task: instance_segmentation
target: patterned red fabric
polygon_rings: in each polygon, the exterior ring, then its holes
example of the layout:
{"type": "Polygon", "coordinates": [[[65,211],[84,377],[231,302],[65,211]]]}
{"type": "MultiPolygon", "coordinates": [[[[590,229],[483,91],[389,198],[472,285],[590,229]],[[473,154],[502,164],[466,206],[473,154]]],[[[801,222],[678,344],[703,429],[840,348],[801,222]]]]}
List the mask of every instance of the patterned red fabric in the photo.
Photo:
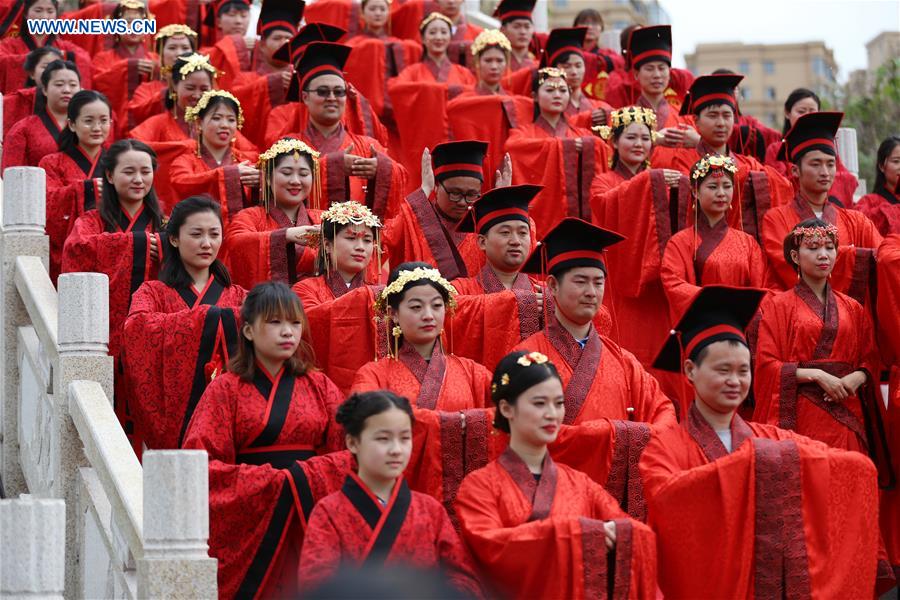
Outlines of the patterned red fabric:
{"type": "MultiPolygon", "coordinates": [[[[4,94],[18,90],[24,86],[27,76],[22,66],[27,55],[30,51],[38,46],[25,31],[24,35],[9,37],[0,40],[0,91],[4,94]]],[[[82,89],[92,89],[92,69],[90,56],[84,49],[69,41],[57,39],[48,36],[42,45],[52,45],[67,55],[67,60],[74,60],[79,72],[82,89]],[[73,59],[68,57],[71,52],[73,59]]]]}
{"type": "Polygon", "coordinates": [[[134,55],[123,57],[119,49],[112,49],[101,52],[93,57],[94,71],[94,78],[93,89],[103,93],[109,100],[112,106],[115,126],[115,138],[124,137],[124,133],[138,124],[128,122],[128,104],[134,96],[135,92],[140,85],[150,80],[145,73],[139,73],[137,68],[138,60],[142,59],[159,62],[159,57],[154,53],[145,51],[142,45],[134,55]]]}
{"type": "Polygon", "coordinates": [[[8,167],[21,166],[38,166],[42,158],[58,151],[57,137],[60,130],[54,119],[45,110],[40,114],[33,114],[26,117],[13,126],[3,140],[2,164],[0,162],[0,170],[5,171],[8,167]]]}
{"type": "Polygon", "coordinates": [[[862,196],[853,208],[867,216],[874,224],[881,235],[886,236],[892,233],[900,233],[900,198],[886,190],[881,193],[873,193],[862,196]]]}
{"type": "Polygon", "coordinates": [[[150,81],[139,84],[127,106],[127,123],[130,128],[136,127],[151,117],[167,110],[164,102],[168,89],[166,83],[162,81],[150,81]]]}
{"type": "MultiPolygon", "coordinates": [[[[734,440],[740,427],[748,427],[752,438],[727,454],[719,441],[721,455],[712,461],[686,423],[665,430],[655,431],[639,462],[651,526],[656,534],[660,555],[659,586],[666,597],[771,597],[770,590],[775,596],[870,597],[874,592],[878,535],[874,525],[877,495],[875,470],[868,459],[856,453],[833,450],[822,444],[773,426],[739,421],[737,415],[731,429],[734,440]],[[764,566],[776,561],[776,581],[765,577],[764,566]],[[753,551],[763,544],[771,551],[765,557],[753,551]],[[769,441],[771,451],[763,457],[760,442],[769,441]]],[[[718,438],[707,423],[706,437],[718,438]]]]}
{"type": "Polygon", "coordinates": [[[34,113],[37,87],[21,88],[14,92],[3,94],[3,132],[5,137],[14,125],[25,118],[34,113]]]}
{"type": "Polygon", "coordinates": [[[344,69],[348,81],[354,85],[370,102],[375,113],[384,121],[394,122],[394,113],[387,91],[387,83],[390,78],[398,76],[407,66],[419,60],[422,55],[422,48],[419,42],[414,40],[402,40],[392,37],[383,39],[366,36],[356,36],[348,40],[346,44],[353,48],[344,69]]]}
{"type": "MultiPolygon", "coordinates": [[[[838,156],[836,160],[836,170],[835,179],[828,194],[838,198],[846,208],[853,207],[854,199],[854,194],[858,186],[858,180],[852,173],[847,170],[838,156]]],[[[764,162],[766,166],[771,167],[784,177],[791,181],[795,193],[799,189],[797,180],[791,176],[790,163],[777,158],[782,142],[780,138],[770,143],[766,149],[764,162]]]]}
{"type": "MultiPolygon", "coordinates": [[[[614,70],[610,75],[606,88],[605,100],[616,108],[640,104],[652,109],[641,94],[641,89],[631,69],[624,68],[614,70]]],[[[670,118],[680,118],[678,114],[685,95],[693,83],[694,76],[689,70],[677,68],[671,68],[669,86],[665,92],[665,98],[671,109],[669,113],[670,118]]],[[[659,128],[674,126],[676,122],[657,118],[659,128]]]]}

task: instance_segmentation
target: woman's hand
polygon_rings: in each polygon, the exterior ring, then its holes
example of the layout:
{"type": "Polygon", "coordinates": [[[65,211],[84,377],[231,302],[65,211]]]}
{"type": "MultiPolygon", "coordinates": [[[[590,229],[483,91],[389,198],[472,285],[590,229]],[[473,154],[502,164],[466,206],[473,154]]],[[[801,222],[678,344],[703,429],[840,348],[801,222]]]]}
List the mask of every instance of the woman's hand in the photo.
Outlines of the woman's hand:
{"type": "Polygon", "coordinates": [[[848,395],[855,395],[859,387],[866,383],[868,377],[865,372],[861,370],[857,370],[841,378],[841,381],[848,395]]]}
{"type": "Polygon", "coordinates": [[[432,165],[430,152],[427,147],[423,150],[421,162],[421,189],[426,197],[430,197],[435,187],[435,180],[432,165]]]}
{"type": "Polygon", "coordinates": [[[848,392],[844,385],[843,380],[822,370],[816,369],[812,379],[825,393],[826,401],[836,401],[843,402],[848,396],[848,392]]]}
{"type": "Polygon", "coordinates": [[[319,226],[297,226],[286,229],[286,241],[298,244],[307,245],[311,245],[310,243],[314,238],[318,236],[319,230],[319,226]]]}
{"type": "Polygon", "coordinates": [[[605,536],[605,540],[608,551],[614,549],[616,544],[616,525],[614,521],[605,521],[604,524],[605,536]]]}
{"type": "Polygon", "coordinates": [[[258,188],[260,184],[260,171],[256,168],[250,165],[249,161],[243,161],[237,165],[237,166],[241,183],[242,185],[253,188],[258,188]]]}
{"type": "Polygon", "coordinates": [[[495,187],[507,187],[512,185],[512,168],[511,159],[509,153],[505,153],[501,163],[500,169],[495,171],[495,187]]]}
{"type": "Polygon", "coordinates": [[[666,186],[670,188],[675,187],[679,184],[682,175],[680,171],[675,170],[671,169],[663,169],[665,182],[666,186]]]}
{"type": "Polygon", "coordinates": [[[159,262],[159,235],[156,233],[151,233],[147,235],[149,246],[149,254],[152,261],[159,262]]]}
{"type": "Polygon", "coordinates": [[[149,78],[152,77],[154,70],[155,66],[155,62],[151,60],[145,59],[137,59],[136,67],[139,74],[141,75],[145,75],[149,78]]]}
{"type": "Polygon", "coordinates": [[[578,152],[581,152],[583,148],[583,139],[579,137],[580,138],[575,138],[574,143],[575,147],[578,152]]]}
{"type": "Polygon", "coordinates": [[[591,118],[592,126],[597,126],[606,125],[608,117],[607,112],[603,108],[598,108],[593,110],[591,114],[591,118]]]}

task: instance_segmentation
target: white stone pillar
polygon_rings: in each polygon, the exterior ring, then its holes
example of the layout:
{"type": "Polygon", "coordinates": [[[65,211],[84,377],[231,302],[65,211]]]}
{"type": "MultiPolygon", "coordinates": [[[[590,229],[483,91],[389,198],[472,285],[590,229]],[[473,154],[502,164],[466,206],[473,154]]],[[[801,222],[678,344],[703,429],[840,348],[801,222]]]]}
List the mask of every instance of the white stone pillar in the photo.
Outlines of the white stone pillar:
{"type": "Polygon", "coordinates": [[[208,556],[209,516],[208,505],[208,460],[205,451],[147,451],[143,456],[144,481],[143,510],[144,556],[137,561],[138,598],[217,598],[217,561],[208,556]]]}
{"type": "MultiPolygon", "coordinates": [[[[846,168],[859,180],[858,146],[856,130],[852,128],[840,127],[836,137],[836,143],[838,155],[846,168]]],[[[854,203],[861,195],[865,194],[865,183],[861,181],[860,184],[854,194],[854,203]]]]}
{"type": "Polygon", "coordinates": [[[532,14],[533,16],[534,28],[536,32],[546,32],[550,30],[549,23],[548,0],[537,0],[532,14]]]}
{"type": "Polygon", "coordinates": [[[8,599],[40,598],[63,599],[65,573],[65,507],[63,501],[54,499],[35,499],[27,495],[19,499],[0,501],[0,597],[8,599]]]}
{"type": "Polygon", "coordinates": [[[3,362],[0,371],[0,392],[3,396],[0,406],[0,421],[2,425],[2,438],[0,442],[0,471],[6,495],[12,497],[27,492],[19,461],[17,412],[18,408],[19,378],[16,347],[16,329],[30,323],[27,311],[16,289],[14,274],[16,257],[21,256],[39,256],[46,267],[49,254],[49,241],[44,232],[46,204],[45,195],[45,174],[43,169],[32,167],[14,167],[5,170],[3,184],[2,228],[0,226],[0,321],[3,325],[0,340],[0,353],[3,362]]]}
{"type": "MultiPolygon", "coordinates": [[[[78,484],[77,472],[79,467],[88,465],[81,440],[70,415],[67,391],[72,380],[88,380],[98,382],[111,402],[113,397],[113,358],[108,355],[109,320],[108,275],[97,273],[68,273],[59,276],[58,329],[59,364],[53,375],[54,408],[59,454],[58,473],[54,480],[54,497],[65,498],[68,509],[67,548],[77,548],[76,515],[78,484]]],[[[73,597],[74,591],[79,589],[77,562],[77,552],[73,551],[67,555],[67,596],[73,597]]]]}

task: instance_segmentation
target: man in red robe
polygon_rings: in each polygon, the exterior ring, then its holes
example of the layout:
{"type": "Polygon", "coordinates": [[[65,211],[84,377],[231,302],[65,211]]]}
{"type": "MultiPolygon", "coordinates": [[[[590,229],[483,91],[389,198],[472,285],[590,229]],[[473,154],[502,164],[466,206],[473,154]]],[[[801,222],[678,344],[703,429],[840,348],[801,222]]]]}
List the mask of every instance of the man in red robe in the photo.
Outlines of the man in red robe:
{"type": "Polygon", "coordinates": [[[204,22],[205,26],[201,32],[202,44],[201,53],[209,55],[212,63],[221,71],[225,71],[226,76],[225,83],[230,87],[234,79],[241,71],[250,71],[252,49],[247,40],[250,17],[250,0],[214,0],[208,8],[204,22]],[[203,35],[209,31],[211,35],[203,35]]]}
{"type": "Polygon", "coordinates": [[[537,0],[501,0],[492,15],[501,22],[500,31],[509,39],[512,50],[509,65],[509,71],[516,71],[537,66],[538,62],[530,50],[534,33],[534,26],[532,13],[537,0]]]}
{"type": "Polygon", "coordinates": [[[838,238],[841,244],[830,282],[834,290],[848,294],[862,304],[866,304],[874,250],[883,239],[872,222],[860,212],[842,208],[830,198],[829,193],[836,171],[836,149],[834,140],[844,113],[837,112],[816,112],[801,116],[787,134],[779,158],[790,160],[792,172],[800,188],[792,200],[784,205],[769,211],[762,223],[761,244],[769,261],[769,287],[783,290],[792,288],[796,282],[796,271],[784,258],[784,239],[798,222],[816,216],[838,228],[838,238]]]}
{"type": "Polygon", "coordinates": [[[602,257],[603,249],[621,241],[623,236],[574,218],[566,218],[547,234],[522,268],[523,272],[547,276],[547,286],[554,303],[553,313],[546,315],[545,330],[534,334],[515,348],[540,352],[549,357],[559,371],[565,391],[566,411],[565,424],[577,424],[601,418],[641,421],[657,424],[675,423],[675,411],[672,403],[661,391],[658,383],[641,365],[635,357],[608,338],[598,333],[593,321],[602,303],[607,272],[602,257]]]}
{"type": "Polygon", "coordinates": [[[751,358],[744,332],[765,292],[761,290],[712,286],[703,288],[675,328],[656,361],[658,367],[676,372],[682,370],[695,389],[695,398],[685,422],[663,431],[656,431],[639,459],[648,511],[648,523],[657,535],[659,558],[659,587],[669,597],[785,597],[872,597],[874,593],[878,547],[876,470],[868,458],[858,453],[832,449],[820,443],[770,425],[745,422],[736,412],[748,393],[752,381],[751,358]]]}

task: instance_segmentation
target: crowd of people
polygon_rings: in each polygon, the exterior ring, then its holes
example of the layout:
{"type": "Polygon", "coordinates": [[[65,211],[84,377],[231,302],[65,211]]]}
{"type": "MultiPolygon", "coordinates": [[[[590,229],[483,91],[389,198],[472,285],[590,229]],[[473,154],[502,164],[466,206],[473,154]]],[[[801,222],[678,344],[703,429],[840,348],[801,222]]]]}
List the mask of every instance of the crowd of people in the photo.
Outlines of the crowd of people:
{"type": "Polygon", "coordinates": [[[900,558],[900,135],[883,131],[873,193],[856,198],[857,180],[840,162],[835,141],[843,114],[823,111],[815,92],[797,88],[785,101],[783,131],[772,130],[739,109],[741,75],[727,69],[698,75],[672,67],[673,37],[670,25],[630,26],[621,32],[621,52],[599,46],[603,17],[587,7],[571,27],[535,32],[532,0],[501,0],[495,9],[500,29],[483,29],[468,21],[457,0],[263,0],[255,32],[249,30],[250,0],[118,0],[60,14],[57,0],[1,0],[0,87],[4,100],[2,168],[33,165],[45,169],[49,275],[88,271],[109,275],[109,352],[115,361],[115,410],[139,457],[144,449],[201,449],[209,453],[210,555],[217,559],[220,597],[285,597],[330,585],[346,565],[381,571],[388,566],[438,570],[442,592],[468,598],[873,597],[897,586],[900,558]],[[157,20],[156,35],[76,36],[31,35],[28,19],[105,18],[157,20]]]}

